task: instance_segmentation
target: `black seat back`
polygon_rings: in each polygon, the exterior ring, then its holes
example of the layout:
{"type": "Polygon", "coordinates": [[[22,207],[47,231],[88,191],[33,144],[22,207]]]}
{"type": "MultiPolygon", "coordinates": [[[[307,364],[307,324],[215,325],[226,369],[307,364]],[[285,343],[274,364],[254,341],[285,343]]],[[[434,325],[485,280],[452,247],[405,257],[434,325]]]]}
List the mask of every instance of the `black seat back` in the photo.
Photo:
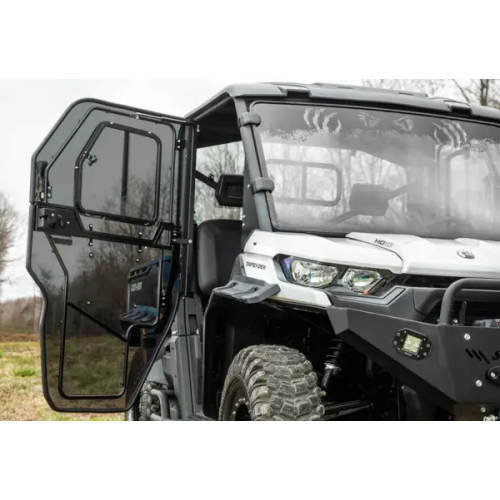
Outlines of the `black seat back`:
{"type": "Polygon", "coordinates": [[[197,230],[197,263],[198,287],[200,292],[206,296],[210,296],[214,289],[225,285],[229,282],[234,263],[241,251],[242,225],[241,221],[235,220],[211,220],[201,223],[197,230]]]}

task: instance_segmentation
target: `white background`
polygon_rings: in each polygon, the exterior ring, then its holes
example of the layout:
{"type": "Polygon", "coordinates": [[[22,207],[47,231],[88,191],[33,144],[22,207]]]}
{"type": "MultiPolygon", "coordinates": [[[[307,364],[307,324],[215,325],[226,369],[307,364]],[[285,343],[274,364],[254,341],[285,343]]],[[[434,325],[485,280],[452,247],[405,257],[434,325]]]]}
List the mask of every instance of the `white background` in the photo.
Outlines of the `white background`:
{"type": "MultiPolygon", "coordinates": [[[[428,77],[489,75],[498,70],[498,2],[315,1],[148,1],[10,2],[0,1],[0,78],[75,78],[178,79],[171,83],[77,82],[0,82],[0,183],[6,184],[19,207],[27,201],[29,157],[46,131],[71,100],[86,94],[173,113],[184,113],[229,81],[341,81],[340,77],[428,77]]],[[[1,424],[0,429],[0,498],[52,498],[56,499],[161,498],[365,499],[378,498],[418,499],[499,497],[498,432],[482,424],[386,423],[291,426],[248,425],[246,429],[229,428],[229,424],[168,425],[136,428],[109,422],[90,428],[88,423],[1,424]]]]}

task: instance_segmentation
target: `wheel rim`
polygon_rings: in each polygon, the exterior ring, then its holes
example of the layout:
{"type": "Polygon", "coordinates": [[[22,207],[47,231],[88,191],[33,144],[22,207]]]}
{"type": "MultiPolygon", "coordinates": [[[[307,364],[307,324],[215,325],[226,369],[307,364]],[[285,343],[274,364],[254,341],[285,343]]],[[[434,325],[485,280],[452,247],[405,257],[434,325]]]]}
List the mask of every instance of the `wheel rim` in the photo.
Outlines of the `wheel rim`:
{"type": "Polygon", "coordinates": [[[224,404],[223,415],[222,420],[229,421],[252,421],[251,416],[249,398],[244,384],[241,379],[236,379],[231,385],[228,396],[224,404]]]}
{"type": "Polygon", "coordinates": [[[230,418],[231,421],[251,421],[250,411],[249,406],[249,402],[245,398],[241,398],[236,400],[233,406],[232,411],[230,418]]]}

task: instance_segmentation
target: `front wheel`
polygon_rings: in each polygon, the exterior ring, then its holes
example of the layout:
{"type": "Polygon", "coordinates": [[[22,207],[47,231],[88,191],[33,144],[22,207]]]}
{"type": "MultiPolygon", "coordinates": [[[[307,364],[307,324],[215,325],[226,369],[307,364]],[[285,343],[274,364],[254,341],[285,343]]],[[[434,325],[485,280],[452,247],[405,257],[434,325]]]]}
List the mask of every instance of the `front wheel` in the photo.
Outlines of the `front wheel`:
{"type": "Polygon", "coordinates": [[[318,386],[318,380],[311,364],[304,355],[295,350],[279,346],[258,346],[245,349],[236,356],[229,370],[223,391],[219,415],[221,421],[321,421],[326,411],[321,401],[321,390],[318,386]]]}

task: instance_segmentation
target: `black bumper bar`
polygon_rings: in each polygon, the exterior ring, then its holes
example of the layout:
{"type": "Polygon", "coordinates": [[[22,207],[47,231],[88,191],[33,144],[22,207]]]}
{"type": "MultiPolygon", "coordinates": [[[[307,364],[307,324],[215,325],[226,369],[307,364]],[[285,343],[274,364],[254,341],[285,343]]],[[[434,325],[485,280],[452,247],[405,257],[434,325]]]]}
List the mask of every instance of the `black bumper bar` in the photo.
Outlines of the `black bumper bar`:
{"type": "Polygon", "coordinates": [[[399,317],[358,309],[359,302],[353,302],[352,307],[345,305],[332,307],[327,311],[336,334],[389,372],[396,378],[445,410],[456,414],[456,405],[470,405],[473,412],[496,411],[500,408],[500,329],[457,326],[450,325],[455,296],[462,290],[500,290],[500,280],[461,280],[451,286],[445,294],[442,306],[440,324],[430,324],[399,317]],[[419,355],[412,351],[418,350],[419,355]]]}
{"type": "Polygon", "coordinates": [[[458,293],[464,290],[466,290],[500,291],[500,280],[470,279],[464,279],[456,282],[448,288],[444,296],[441,309],[440,324],[446,325],[450,325],[452,321],[452,313],[455,299],[458,293]]]}

